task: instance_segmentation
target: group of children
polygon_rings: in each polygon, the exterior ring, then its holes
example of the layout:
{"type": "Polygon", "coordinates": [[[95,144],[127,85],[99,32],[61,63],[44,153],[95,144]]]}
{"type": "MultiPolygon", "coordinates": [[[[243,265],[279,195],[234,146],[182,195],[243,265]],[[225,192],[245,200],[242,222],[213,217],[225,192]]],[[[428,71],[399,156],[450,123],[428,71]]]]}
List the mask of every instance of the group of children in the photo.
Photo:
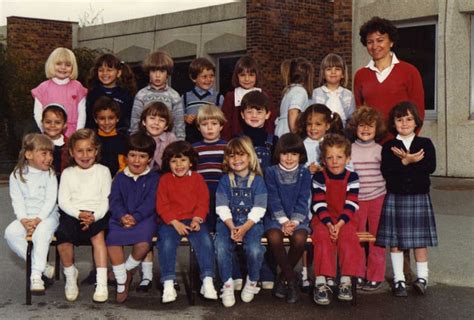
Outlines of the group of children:
{"type": "Polygon", "coordinates": [[[153,259],[152,238],[156,235],[163,304],[176,300],[176,252],[182,237],[186,236],[195,252],[202,282],[201,293],[206,299],[219,299],[214,284],[216,269],[222,284],[221,302],[227,307],[235,305],[235,290],[241,290],[241,301],[250,302],[261,289],[273,288],[274,296],[292,303],[298,302],[300,273],[295,268],[303,256],[302,284],[308,284],[308,266],[312,261],[315,277],[313,299],[319,305],[329,305],[334,291],[341,300],[352,300],[351,277],[357,277],[363,290],[377,290],[385,278],[385,246],[390,246],[394,277],[393,291],[396,296],[407,296],[403,268],[403,249],[415,248],[418,279],[413,283],[418,292],[424,293],[428,283],[427,247],[437,245],[435,221],[429,195],[429,175],[435,171],[435,150],[430,140],[416,136],[415,131],[423,125],[415,106],[409,102],[401,102],[391,110],[388,128],[397,137],[379,146],[385,131],[385,123],[374,109],[362,106],[356,110],[352,93],[345,88],[348,78],[346,65],[340,56],[330,53],[321,63],[320,86],[313,91],[313,67],[307,59],[300,58],[283,61],[282,72],[286,84],[279,112],[272,105],[270,95],[259,87],[262,81],[257,62],[247,55],[238,60],[233,75],[234,88],[223,97],[214,88],[215,67],[208,59],[198,58],[191,63],[189,73],[196,87],[182,97],[167,84],[174,62],[165,52],[152,52],[142,64],[151,81],[133,97],[135,86],[130,68],[111,54],[102,55],[91,70],[89,93],[77,80],[77,66],[73,53],[66,48],[57,48],[46,62],[46,74],[49,79],[33,90],[35,118],[42,133],[25,135],[17,166],[10,177],[10,192],[16,219],[6,228],[5,237],[12,251],[26,259],[26,236],[31,234],[33,243],[31,291],[41,295],[45,292],[44,278],[52,278],[54,269],[46,263],[49,244],[55,234],[66,281],[65,296],[68,301],[75,301],[79,294],[78,271],[74,263],[74,246],[86,242],[92,243],[96,283],[93,302],[108,301],[108,277],[116,281],[116,301],[122,303],[127,299],[134,272],[140,264],[142,277],[137,291],[148,291],[153,281],[153,259]],[[371,245],[366,259],[355,232],[367,230],[377,236],[377,242],[371,245]],[[125,257],[123,246],[133,246],[130,255],[125,257]],[[263,235],[269,240],[267,249],[260,243],[263,235]],[[313,249],[307,246],[308,234],[313,239],[313,249]],[[284,237],[290,240],[289,251],[284,246],[284,237]],[[107,272],[108,258],[112,266],[112,274],[107,272]]]}

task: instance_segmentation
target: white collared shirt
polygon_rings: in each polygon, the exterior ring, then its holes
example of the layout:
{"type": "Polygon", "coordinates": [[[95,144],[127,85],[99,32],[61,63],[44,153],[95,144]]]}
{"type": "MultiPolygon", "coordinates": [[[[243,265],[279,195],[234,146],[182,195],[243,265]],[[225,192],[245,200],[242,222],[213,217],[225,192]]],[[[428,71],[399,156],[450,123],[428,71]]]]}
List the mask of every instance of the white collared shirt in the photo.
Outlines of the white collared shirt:
{"type": "Polygon", "coordinates": [[[392,59],[391,62],[390,66],[381,71],[375,66],[375,62],[372,58],[366,67],[375,72],[378,81],[381,83],[389,76],[395,65],[399,63],[399,61],[395,54],[396,53],[391,52],[392,59]]]}
{"type": "Polygon", "coordinates": [[[414,139],[415,135],[415,133],[413,133],[409,136],[401,136],[399,133],[396,137],[397,140],[401,140],[405,147],[408,152],[410,149],[410,147],[414,139]]]}

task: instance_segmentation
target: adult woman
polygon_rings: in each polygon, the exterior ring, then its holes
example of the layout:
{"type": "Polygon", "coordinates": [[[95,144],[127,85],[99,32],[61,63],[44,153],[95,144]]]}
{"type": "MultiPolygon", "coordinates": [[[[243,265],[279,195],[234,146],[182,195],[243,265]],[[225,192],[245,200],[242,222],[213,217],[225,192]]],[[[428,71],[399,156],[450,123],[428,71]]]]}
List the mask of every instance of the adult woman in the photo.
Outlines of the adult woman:
{"type": "Polygon", "coordinates": [[[361,26],[359,34],[361,43],[366,47],[368,52],[372,59],[367,66],[363,67],[356,72],[354,80],[354,94],[357,106],[366,105],[374,108],[380,112],[385,120],[387,120],[389,112],[393,106],[402,101],[410,101],[416,105],[421,119],[424,119],[424,93],[422,80],[419,72],[414,66],[406,62],[398,60],[395,54],[391,49],[398,39],[398,35],[396,27],[388,20],[378,17],[374,17],[361,26]]]}

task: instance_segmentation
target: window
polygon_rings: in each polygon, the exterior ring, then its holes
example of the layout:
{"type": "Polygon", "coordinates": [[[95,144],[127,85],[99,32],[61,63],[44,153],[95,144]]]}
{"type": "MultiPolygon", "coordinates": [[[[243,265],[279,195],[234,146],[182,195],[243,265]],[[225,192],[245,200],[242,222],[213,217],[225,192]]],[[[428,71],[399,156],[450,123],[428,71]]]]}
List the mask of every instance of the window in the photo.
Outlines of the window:
{"type": "Polygon", "coordinates": [[[189,66],[192,61],[194,57],[180,60],[175,60],[174,63],[173,73],[171,77],[171,87],[177,91],[181,96],[188,91],[192,90],[194,87],[194,82],[190,79],[189,74],[189,66]]]}
{"type": "Polygon", "coordinates": [[[232,82],[232,77],[235,65],[242,55],[243,54],[238,55],[226,56],[217,57],[216,62],[217,72],[217,76],[216,83],[218,84],[218,88],[221,93],[225,95],[228,91],[233,89],[232,82]]]}
{"type": "Polygon", "coordinates": [[[406,24],[401,24],[397,25],[399,35],[399,39],[394,49],[394,51],[399,59],[403,60],[412,64],[417,67],[421,75],[424,87],[425,95],[425,102],[426,118],[431,119],[436,118],[436,48],[437,26],[436,21],[421,22],[406,24]]]}

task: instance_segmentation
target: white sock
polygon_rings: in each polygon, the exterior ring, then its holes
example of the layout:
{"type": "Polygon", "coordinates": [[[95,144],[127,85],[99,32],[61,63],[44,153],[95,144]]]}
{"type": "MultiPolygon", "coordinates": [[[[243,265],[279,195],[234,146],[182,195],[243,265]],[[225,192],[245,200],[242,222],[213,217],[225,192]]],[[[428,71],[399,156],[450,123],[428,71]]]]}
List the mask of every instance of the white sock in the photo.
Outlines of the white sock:
{"type": "Polygon", "coordinates": [[[256,286],[257,285],[257,281],[251,281],[248,275],[247,276],[246,281],[246,285],[252,286],[256,286]]]}
{"type": "Polygon", "coordinates": [[[234,279],[230,278],[224,283],[224,286],[231,286],[233,287],[234,285],[233,280],[234,279]]]}
{"type": "Polygon", "coordinates": [[[117,284],[117,291],[118,293],[122,293],[125,289],[125,285],[124,285],[126,281],[126,277],[127,277],[125,264],[122,263],[122,264],[114,266],[112,266],[113,271],[114,273],[117,284]]]}
{"type": "Polygon", "coordinates": [[[326,277],[324,276],[316,276],[315,283],[316,287],[317,286],[321,284],[326,284],[326,277]]]}
{"type": "Polygon", "coordinates": [[[307,267],[303,267],[301,272],[302,276],[302,280],[307,280],[308,278],[308,276],[307,267]]]}
{"type": "Polygon", "coordinates": [[[127,271],[133,270],[135,268],[139,265],[141,261],[137,260],[134,259],[131,254],[130,254],[127,259],[125,263],[125,267],[127,271]]]}
{"type": "Polygon", "coordinates": [[[73,275],[76,271],[77,270],[74,264],[69,267],[64,267],[64,275],[67,277],[73,276],[73,275]]]}
{"type": "Polygon", "coordinates": [[[147,279],[151,281],[153,278],[153,262],[144,262],[146,261],[142,262],[142,267],[143,279],[147,279]]]}
{"type": "Polygon", "coordinates": [[[213,278],[208,276],[207,276],[201,281],[203,281],[203,285],[213,285],[213,278]]]}
{"type": "Polygon", "coordinates": [[[96,283],[98,284],[107,285],[107,268],[96,267],[96,283]]]}
{"type": "Polygon", "coordinates": [[[428,271],[429,273],[428,266],[428,261],[424,262],[416,262],[417,277],[420,278],[422,278],[428,281],[428,271]]]}
{"type": "Polygon", "coordinates": [[[394,281],[395,283],[399,281],[405,281],[405,276],[403,272],[403,265],[404,261],[403,252],[391,252],[390,254],[391,258],[393,271],[394,275],[394,281]]]}
{"type": "Polygon", "coordinates": [[[36,270],[32,270],[31,273],[30,279],[37,278],[37,279],[41,279],[42,275],[42,273],[41,272],[36,270]]]}
{"type": "Polygon", "coordinates": [[[163,284],[164,290],[172,288],[174,288],[174,280],[165,280],[163,284]]]}
{"type": "Polygon", "coordinates": [[[343,284],[347,285],[351,284],[351,278],[348,276],[341,276],[340,283],[343,284]]]}

